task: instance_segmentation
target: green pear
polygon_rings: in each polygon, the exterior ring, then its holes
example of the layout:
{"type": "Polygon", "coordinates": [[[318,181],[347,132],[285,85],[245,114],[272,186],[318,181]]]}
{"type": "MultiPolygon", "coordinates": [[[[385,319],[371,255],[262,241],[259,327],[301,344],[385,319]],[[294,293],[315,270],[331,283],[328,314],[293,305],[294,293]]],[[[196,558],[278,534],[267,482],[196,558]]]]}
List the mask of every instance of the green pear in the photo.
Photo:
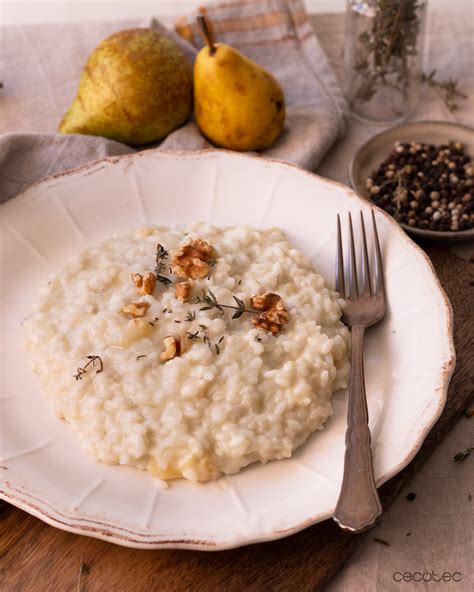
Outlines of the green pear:
{"type": "Polygon", "coordinates": [[[59,133],[76,133],[102,136],[131,145],[139,145],[161,140],[189,119],[192,109],[192,69],[180,48],[167,37],[145,28],[122,30],[107,38],[98,45],[90,56],[82,72],[76,97],[59,125],[59,133]]]}
{"type": "Polygon", "coordinates": [[[213,42],[205,21],[203,17],[197,17],[207,44],[197,55],[194,66],[194,100],[196,121],[203,134],[215,145],[237,151],[260,150],[269,147],[280,135],[285,121],[285,101],[283,92],[278,82],[273,75],[229,45],[213,42]]]}

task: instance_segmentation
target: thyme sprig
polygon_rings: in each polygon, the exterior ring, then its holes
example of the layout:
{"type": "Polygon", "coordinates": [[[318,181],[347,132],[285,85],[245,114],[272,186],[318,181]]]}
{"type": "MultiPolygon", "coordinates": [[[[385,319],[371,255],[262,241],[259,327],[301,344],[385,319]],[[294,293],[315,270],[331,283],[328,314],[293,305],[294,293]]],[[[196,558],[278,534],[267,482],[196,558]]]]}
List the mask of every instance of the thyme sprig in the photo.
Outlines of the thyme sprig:
{"type": "Polygon", "coordinates": [[[96,374],[103,372],[103,362],[99,355],[88,355],[87,358],[89,361],[82,367],[77,368],[77,374],[73,375],[76,380],[82,380],[82,376],[87,372],[87,368],[92,364],[94,368],[97,361],[100,365],[96,371],[96,374]]]}
{"type": "Polygon", "coordinates": [[[396,172],[396,181],[397,185],[393,194],[393,198],[396,204],[396,210],[394,216],[396,217],[401,207],[401,203],[407,198],[407,190],[404,186],[403,180],[403,174],[400,172],[396,172]]]}
{"type": "MultiPolygon", "coordinates": [[[[156,261],[155,274],[158,281],[166,285],[172,284],[172,280],[164,275],[163,276],[163,272],[169,265],[167,260],[169,259],[169,254],[167,250],[158,242],[156,253],[156,261]]],[[[171,271],[170,267],[168,271],[171,271]]]]}
{"type": "Polygon", "coordinates": [[[382,86],[388,86],[406,95],[410,84],[410,59],[417,54],[417,45],[420,28],[420,19],[418,14],[421,4],[418,0],[410,0],[395,2],[391,0],[376,0],[374,4],[375,12],[369,29],[361,33],[358,37],[358,46],[356,52],[354,68],[361,78],[361,82],[355,94],[355,100],[361,102],[369,102],[382,86]]]}
{"type": "Polygon", "coordinates": [[[214,293],[210,289],[206,292],[204,289],[201,296],[195,296],[192,302],[199,304],[205,304],[205,306],[199,309],[202,311],[210,310],[214,308],[222,312],[226,309],[236,310],[231,319],[236,319],[246,312],[253,314],[258,314],[261,312],[259,311],[247,309],[243,301],[234,295],[233,298],[236,303],[236,306],[219,303],[214,293]]]}
{"type": "Polygon", "coordinates": [[[436,73],[435,69],[428,74],[422,73],[422,82],[426,83],[429,87],[433,88],[440,97],[450,112],[453,113],[460,109],[457,99],[467,100],[468,96],[464,93],[460,91],[458,87],[459,81],[451,78],[444,80],[439,80],[435,79],[436,73]]]}

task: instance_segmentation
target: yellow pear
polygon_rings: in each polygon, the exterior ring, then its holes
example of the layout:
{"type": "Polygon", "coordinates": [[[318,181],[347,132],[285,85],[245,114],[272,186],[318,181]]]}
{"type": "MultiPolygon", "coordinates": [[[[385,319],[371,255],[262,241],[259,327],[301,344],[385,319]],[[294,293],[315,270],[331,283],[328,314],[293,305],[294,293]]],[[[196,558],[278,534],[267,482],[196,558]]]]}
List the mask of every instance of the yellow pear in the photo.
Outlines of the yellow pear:
{"type": "Polygon", "coordinates": [[[260,150],[270,146],[279,136],[283,128],[285,117],[285,101],[283,92],[278,82],[273,75],[229,45],[218,43],[214,43],[203,17],[197,17],[207,44],[197,55],[194,66],[194,94],[195,116],[198,125],[203,134],[215,145],[237,151],[260,150]]]}
{"type": "Polygon", "coordinates": [[[160,140],[187,121],[192,111],[192,69],[180,48],[167,37],[145,28],[120,31],[101,42],[94,50],[83,69],[76,98],[60,123],[58,131],[65,133],[76,133],[102,136],[132,145],[144,144],[160,140]]]}

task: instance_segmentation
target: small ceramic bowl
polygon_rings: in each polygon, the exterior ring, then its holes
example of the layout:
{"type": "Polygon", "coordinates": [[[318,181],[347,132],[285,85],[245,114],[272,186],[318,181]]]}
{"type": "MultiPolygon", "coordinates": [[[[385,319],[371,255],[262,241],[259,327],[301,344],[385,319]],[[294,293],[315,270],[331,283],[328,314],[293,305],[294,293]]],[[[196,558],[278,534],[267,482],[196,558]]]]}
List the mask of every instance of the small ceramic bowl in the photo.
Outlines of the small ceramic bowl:
{"type": "MultiPolygon", "coordinates": [[[[474,155],[474,129],[467,126],[447,122],[427,121],[420,121],[399,125],[377,134],[359,148],[350,165],[350,179],[352,186],[363,198],[370,199],[364,182],[388,155],[396,141],[407,142],[412,141],[435,144],[443,144],[453,140],[463,142],[469,154],[474,155]]],[[[458,231],[441,231],[413,228],[401,223],[400,226],[409,234],[414,237],[443,241],[456,241],[474,239],[474,229],[458,231]]]]}

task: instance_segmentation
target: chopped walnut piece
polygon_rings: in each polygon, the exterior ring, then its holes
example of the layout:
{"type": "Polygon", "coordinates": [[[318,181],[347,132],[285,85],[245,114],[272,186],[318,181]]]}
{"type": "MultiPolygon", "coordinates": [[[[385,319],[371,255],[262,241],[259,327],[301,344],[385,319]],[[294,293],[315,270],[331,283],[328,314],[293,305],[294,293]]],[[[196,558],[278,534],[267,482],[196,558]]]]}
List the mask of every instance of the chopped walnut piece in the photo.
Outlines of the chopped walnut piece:
{"type": "Polygon", "coordinates": [[[256,295],[251,297],[250,302],[252,307],[257,310],[268,311],[274,308],[284,309],[283,301],[281,297],[277,294],[273,293],[266,293],[262,295],[256,295]]]}
{"type": "Polygon", "coordinates": [[[152,272],[147,272],[144,277],[143,282],[143,289],[146,295],[147,294],[152,294],[154,290],[156,283],[156,275],[152,272]]]}
{"type": "Polygon", "coordinates": [[[170,360],[177,356],[179,356],[181,352],[181,347],[180,340],[172,336],[168,336],[164,338],[163,343],[165,350],[160,356],[161,360],[166,361],[170,360]]]}
{"type": "Polygon", "coordinates": [[[180,282],[175,284],[175,286],[177,298],[183,302],[185,302],[188,300],[191,293],[192,284],[191,281],[183,281],[185,282],[180,282]]]}
{"type": "Polygon", "coordinates": [[[121,309],[121,313],[129,318],[134,318],[143,317],[147,311],[150,306],[149,302],[135,302],[137,303],[132,303],[125,306],[121,309]]]}
{"type": "Polygon", "coordinates": [[[135,273],[131,273],[131,278],[135,286],[140,290],[143,284],[143,277],[141,274],[137,273],[133,272],[135,273]]]}
{"type": "Polygon", "coordinates": [[[152,294],[154,290],[156,283],[156,275],[152,272],[148,272],[143,276],[138,273],[132,273],[131,276],[133,282],[141,295],[152,294]]]}
{"type": "Polygon", "coordinates": [[[172,262],[172,271],[179,277],[185,277],[195,279],[206,278],[209,274],[210,270],[210,266],[214,261],[217,255],[216,250],[210,244],[203,240],[199,239],[195,239],[181,246],[179,250],[173,255],[172,262]]]}
{"type": "Polygon", "coordinates": [[[289,320],[289,314],[284,305],[282,298],[278,295],[274,293],[265,293],[267,294],[253,296],[250,300],[252,307],[257,310],[263,311],[251,321],[256,328],[263,329],[272,333],[273,334],[277,334],[285,323],[289,320]]]}

